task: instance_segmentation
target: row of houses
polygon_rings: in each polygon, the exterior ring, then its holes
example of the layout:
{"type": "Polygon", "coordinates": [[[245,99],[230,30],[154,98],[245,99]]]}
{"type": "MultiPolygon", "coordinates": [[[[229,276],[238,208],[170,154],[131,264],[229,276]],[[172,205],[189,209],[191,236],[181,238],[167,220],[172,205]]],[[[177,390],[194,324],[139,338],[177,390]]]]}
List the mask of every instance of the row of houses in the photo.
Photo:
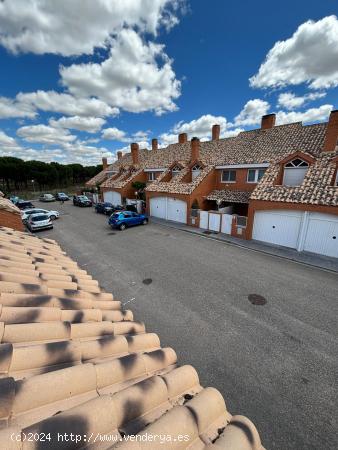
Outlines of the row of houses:
{"type": "Polygon", "coordinates": [[[262,117],[260,128],[239,133],[236,137],[220,139],[220,125],[212,126],[212,140],[203,143],[194,137],[189,141],[186,133],[179,134],[177,143],[169,145],[165,148],[158,148],[158,139],[152,139],[152,149],[140,149],[137,143],[132,143],[130,153],[117,152],[118,159],[110,165],[103,159],[103,170],[86,184],[92,187],[98,187],[104,201],[120,204],[136,198],[137,194],[133,186],[136,181],[146,183],[146,212],[151,216],[225,233],[245,239],[254,239],[273,244],[330,256],[338,257],[338,110],[331,112],[328,122],[305,126],[301,122],[275,126],[276,115],[270,114],[262,117]]]}

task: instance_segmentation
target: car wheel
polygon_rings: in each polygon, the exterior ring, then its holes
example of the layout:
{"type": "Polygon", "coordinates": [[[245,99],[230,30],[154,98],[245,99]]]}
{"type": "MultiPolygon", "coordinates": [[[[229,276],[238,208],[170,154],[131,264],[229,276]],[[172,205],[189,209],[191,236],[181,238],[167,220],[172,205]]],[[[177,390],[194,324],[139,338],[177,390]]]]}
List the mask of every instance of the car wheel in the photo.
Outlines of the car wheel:
{"type": "Polygon", "coordinates": [[[148,220],[146,219],[144,219],[142,223],[143,225],[147,225],[148,224],[148,220]]]}
{"type": "Polygon", "coordinates": [[[56,216],[55,215],[51,215],[50,218],[52,220],[56,220],[56,216]]]}
{"type": "Polygon", "coordinates": [[[122,223],[119,228],[120,228],[121,232],[122,231],[126,229],[126,225],[123,223],[122,223]]]}

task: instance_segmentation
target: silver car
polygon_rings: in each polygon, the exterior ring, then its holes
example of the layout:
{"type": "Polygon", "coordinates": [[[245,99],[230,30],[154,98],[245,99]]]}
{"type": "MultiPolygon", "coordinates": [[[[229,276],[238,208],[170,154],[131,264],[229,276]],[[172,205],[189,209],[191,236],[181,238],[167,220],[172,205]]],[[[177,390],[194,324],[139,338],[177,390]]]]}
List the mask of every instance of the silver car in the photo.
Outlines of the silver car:
{"type": "Polygon", "coordinates": [[[30,208],[32,209],[23,210],[21,213],[21,215],[23,223],[26,223],[30,215],[35,214],[43,214],[47,215],[50,219],[54,220],[59,218],[60,215],[58,211],[41,209],[37,208],[30,208]]]}
{"type": "Polygon", "coordinates": [[[42,194],[41,196],[40,194],[39,200],[43,202],[48,202],[55,201],[55,197],[51,194],[42,194]]]}
{"type": "Polygon", "coordinates": [[[30,231],[36,231],[44,229],[52,229],[53,227],[53,223],[51,219],[48,215],[39,213],[38,214],[34,214],[30,215],[27,221],[27,226],[30,231]]]}

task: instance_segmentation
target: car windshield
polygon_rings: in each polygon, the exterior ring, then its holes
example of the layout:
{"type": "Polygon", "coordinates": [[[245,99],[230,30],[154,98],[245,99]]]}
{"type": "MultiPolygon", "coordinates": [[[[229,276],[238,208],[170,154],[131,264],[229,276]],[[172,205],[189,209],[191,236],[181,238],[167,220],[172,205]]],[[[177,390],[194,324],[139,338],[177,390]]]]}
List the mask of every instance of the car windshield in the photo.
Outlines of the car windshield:
{"type": "Polygon", "coordinates": [[[32,221],[35,222],[43,221],[48,220],[48,216],[46,215],[40,215],[32,217],[32,221]]]}
{"type": "Polygon", "coordinates": [[[87,196],[81,195],[83,196],[79,196],[80,201],[81,200],[86,200],[84,201],[89,200],[87,196]]]}
{"type": "Polygon", "coordinates": [[[113,219],[118,219],[120,216],[120,214],[118,213],[116,213],[112,215],[113,219]]]}
{"type": "Polygon", "coordinates": [[[110,207],[111,209],[112,205],[111,203],[104,203],[105,208],[106,207],[110,207]]]}

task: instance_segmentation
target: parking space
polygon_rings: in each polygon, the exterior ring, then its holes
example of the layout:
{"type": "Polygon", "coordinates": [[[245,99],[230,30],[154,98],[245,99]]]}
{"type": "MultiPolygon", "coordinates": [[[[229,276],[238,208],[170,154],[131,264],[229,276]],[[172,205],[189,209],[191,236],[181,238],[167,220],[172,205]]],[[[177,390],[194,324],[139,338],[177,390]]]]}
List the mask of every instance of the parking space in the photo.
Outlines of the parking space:
{"type": "Polygon", "coordinates": [[[152,223],[123,231],[113,230],[107,225],[107,217],[94,212],[94,208],[78,208],[69,203],[47,205],[61,211],[60,219],[56,221],[54,229],[38,234],[53,238],[109,291],[134,311],[136,319],[144,320],[148,330],[159,333],[163,346],[172,346],[177,352],[181,363],[189,362],[197,368],[204,386],[213,385],[221,391],[231,412],[235,414],[240,411],[252,419],[260,431],[266,449],[336,449],[335,433],[337,412],[335,400],[337,396],[335,385],[336,357],[338,349],[337,335],[337,275],[329,272],[265,254],[152,223]]]}

